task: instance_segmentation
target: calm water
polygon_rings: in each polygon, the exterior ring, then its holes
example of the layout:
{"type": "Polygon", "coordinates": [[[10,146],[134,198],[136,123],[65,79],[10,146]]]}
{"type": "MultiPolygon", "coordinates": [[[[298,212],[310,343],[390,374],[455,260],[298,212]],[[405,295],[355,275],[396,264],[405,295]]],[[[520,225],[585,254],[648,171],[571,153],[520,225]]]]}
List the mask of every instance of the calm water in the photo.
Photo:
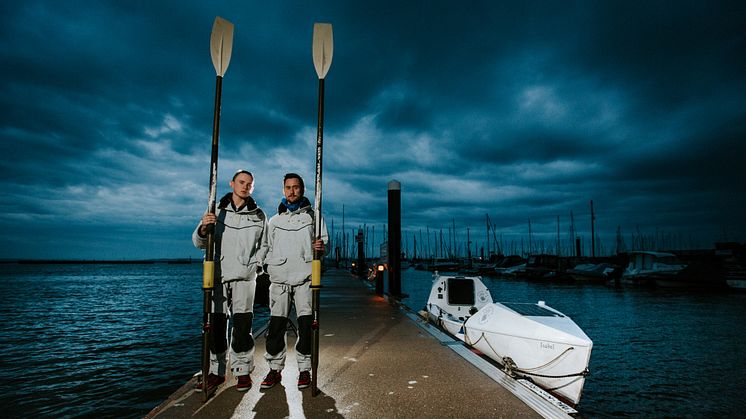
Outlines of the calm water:
{"type": "Polygon", "coordinates": [[[200,369],[202,298],[201,264],[183,265],[25,265],[3,264],[0,268],[2,289],[0,335],[0,371],[3,377],[0,394],[0,405],[4,407],[2,417],[141,417],[161,402],[200,369]]]}
{"type": "MultiPolygon", "coordinates": [[[[2,417],[141,417],[167,397],[199,369],[200,328],[202,304],[201,265],[24,265],[0,264],[2,295],[0,302],[0,372],[4,378],[0,387],[0,405],[4,407],[2,417]]],[[[506,280],[484,279],[497,301],[542,301],[572,317],[594,341],[589,377],[579,409],[585,417],[706,417],[743,416],[746,406],[741,393],[746,387],[746,357],[741,354],[746,346],[746,335],[741,330],[746,319],[746,294],[712,293],[625,288],[618,290],[602,286],[543,284],[506,280]]],[[[424,307],[432,278],[428,272],[410,270],[403,272],[403,291],[412,296],[404,302],[414,308],[424,307]]]]}

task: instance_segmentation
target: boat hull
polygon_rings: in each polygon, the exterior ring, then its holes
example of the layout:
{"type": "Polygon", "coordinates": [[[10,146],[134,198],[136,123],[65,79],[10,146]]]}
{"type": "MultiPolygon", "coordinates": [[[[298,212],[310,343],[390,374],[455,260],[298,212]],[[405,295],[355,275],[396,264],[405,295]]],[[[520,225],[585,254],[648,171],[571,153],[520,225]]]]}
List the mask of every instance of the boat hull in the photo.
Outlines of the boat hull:
{"type": "Polygon", "coordinates": [[[483,353],[487,357],[500,364],[512,375],[526,377],[570,404],[575,405],[580,400],[592,348],[592,341],[570,318],[543,303],[494,303],[487,289],[478,277],[437,276],[434,280],[426,309],[429,320],[451,335],[483,353]]]}
{"type": "Polygon", "coordinates": [[[554,315],[525,316],[500,303],[493,303],[483,308],[464,323],[462,336],[465,342],[518,375],[524,375],[532,379],[536,384],[549,390],[573,404],[577,404],[581,396],[592,348],[592,342],[572,320],[547,306],[531,304],[536,308],[552,313],[554,315]]]}

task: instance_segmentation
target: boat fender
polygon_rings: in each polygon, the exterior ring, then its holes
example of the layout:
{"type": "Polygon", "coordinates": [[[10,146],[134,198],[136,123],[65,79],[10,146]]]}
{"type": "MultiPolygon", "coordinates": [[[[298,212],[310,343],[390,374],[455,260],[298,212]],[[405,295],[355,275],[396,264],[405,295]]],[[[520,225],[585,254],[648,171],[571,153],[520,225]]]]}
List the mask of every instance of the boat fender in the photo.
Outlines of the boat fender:
{"type": "Polygon", "coordinates": [[[476,314],[478,311],[478,309],[474,306],[472,306],[469,311],[469,314],[472,315],[476,314]]]}

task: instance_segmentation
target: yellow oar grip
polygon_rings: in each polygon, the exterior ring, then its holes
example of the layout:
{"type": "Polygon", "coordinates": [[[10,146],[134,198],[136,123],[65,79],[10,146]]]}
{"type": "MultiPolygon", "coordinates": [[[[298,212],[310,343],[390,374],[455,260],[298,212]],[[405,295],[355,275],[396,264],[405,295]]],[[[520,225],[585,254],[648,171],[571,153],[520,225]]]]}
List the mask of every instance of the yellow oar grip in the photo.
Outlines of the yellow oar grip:
{"type": "Polygon", "coordinates": [[[213,288],[214,284],[214,261],[205,261],[203,264],[203,289],[213,288]]]}
{"type": "Polygon", "coordinates": [[[311,286],[320,286],[321,276],[321,260],[313,260],[312,263],[312,281],[311,286]]]}

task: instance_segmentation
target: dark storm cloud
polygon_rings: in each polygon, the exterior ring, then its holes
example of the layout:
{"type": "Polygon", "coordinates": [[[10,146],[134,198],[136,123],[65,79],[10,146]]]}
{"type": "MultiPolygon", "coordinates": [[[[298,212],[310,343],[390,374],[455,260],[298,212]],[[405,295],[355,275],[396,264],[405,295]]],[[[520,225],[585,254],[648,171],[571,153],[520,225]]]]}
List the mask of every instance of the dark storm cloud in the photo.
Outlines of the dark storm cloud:
{"type": "MultiPolygon", "coordinates": [[[[455,223],[460,236],[483,228],[487,213],[508,241],[525,239],[530,218],[536,236],[556,235],[558,215],[565,235],[571,210],[584,231],[588,230],[589,200],[595,200],[602,237],[612,240],[617,225],[625,232],[664,230],[693,234],[707,247],[725,231],[743,240],[746,228],[739,213],[746,203],[742,184],[746,106],[744,10],[743,2],[690,3],[566,2],[464,2],[283,2],[279,3],[103,2],[76,5],[33,1],[3,4],[0,32],[3,83],[0,87],[1,195],[5,219],[0,225],[15,237],[48,230],[49,245],[83,254],[86,240],[110,254],[146,257],[149,242],[163,256],[198,255],[187,239],[206,203],[215,78],[209,55],[209,34],[215,14],[235,23],[234,55],[223,83],[219,192],[225,194],[230,173],[241,166],[256,172],[256,200],[271,214],[279,198],[282,173],[292,170],[303,174],[311,196],[318,85],[310,54],[312,22],[333,22],[336,54],[326,84],[324,207],[326,217],[340,231],[343,205],[348,228],[378,225],[378,242],[386,220],[386,183],[394,178],[402,182],[404,227],[412,231],[448,229],[455,223]]],[[[34,257],[34,241],[25,237],[20,246],[2,248],[7,256],[34,257]]],[[[64,257],[63,250],[56,250],[48,257],[64,257]]]]}
{"type": "Polygon", "coordinates": [[[587,37],[587,46],[572,57],[587,70],[627,84],[648,100],[655,100],[649,106],[669,106],[692,100],[697,101],[710,95],[713,87],[728,85],[742,79],[742,71],[746,49],[742,23],[746,15],[746,6],[741,2],[690,2],[683,4],[668,2],[657,2],[641,4],[611,3],[592,4],[595,19],[589,20],[592,37],[587,37]]]}

